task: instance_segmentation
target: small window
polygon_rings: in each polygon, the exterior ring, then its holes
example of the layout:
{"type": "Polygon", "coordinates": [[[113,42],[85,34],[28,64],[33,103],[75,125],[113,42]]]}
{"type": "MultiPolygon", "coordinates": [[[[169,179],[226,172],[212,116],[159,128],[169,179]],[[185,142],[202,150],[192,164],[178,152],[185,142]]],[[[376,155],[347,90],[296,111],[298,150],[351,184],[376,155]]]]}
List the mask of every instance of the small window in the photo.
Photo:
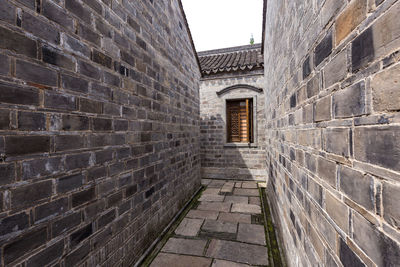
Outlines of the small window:
{"type": "Polygon", "coordinates": [[[253,99],[242,99],[240,100],[227,100],[226,106],[227,118],[227,143],[253,143],[253,99]]]}

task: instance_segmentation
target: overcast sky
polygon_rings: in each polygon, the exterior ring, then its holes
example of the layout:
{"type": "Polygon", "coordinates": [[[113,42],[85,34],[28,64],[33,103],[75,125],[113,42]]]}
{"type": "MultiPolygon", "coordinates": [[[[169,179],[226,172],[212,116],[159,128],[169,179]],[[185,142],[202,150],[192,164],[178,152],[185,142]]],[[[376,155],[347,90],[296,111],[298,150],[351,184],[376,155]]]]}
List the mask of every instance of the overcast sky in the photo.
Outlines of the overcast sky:
{"type": "Polygon", "coordinates": [[[197,52],[214,49],[230,47],[242,45],[246,45],[250,43],[251,33],[254,37],[255,43],[261,43],[262,27],[263,0],[182,0],[183,5],[194,41],[197,52]]]}

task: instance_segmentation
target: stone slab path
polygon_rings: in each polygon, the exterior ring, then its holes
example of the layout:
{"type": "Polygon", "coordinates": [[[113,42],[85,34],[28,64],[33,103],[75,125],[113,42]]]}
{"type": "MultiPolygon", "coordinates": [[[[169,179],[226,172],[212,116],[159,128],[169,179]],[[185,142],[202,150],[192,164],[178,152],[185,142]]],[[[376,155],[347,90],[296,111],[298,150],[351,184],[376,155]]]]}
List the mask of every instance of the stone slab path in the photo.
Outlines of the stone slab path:
{"type": "Polygon", "coordinates": [[[155,267],[164,267],[168,266],[179,267],[234,267],[257,266],[268,266],[268,252],[261,208],[259,190],[256,182],[242,182],[215,180],[203,180],[202,182],[206,187],[194,208],[190,210],[152,262],[150,266],[155,267]]]}

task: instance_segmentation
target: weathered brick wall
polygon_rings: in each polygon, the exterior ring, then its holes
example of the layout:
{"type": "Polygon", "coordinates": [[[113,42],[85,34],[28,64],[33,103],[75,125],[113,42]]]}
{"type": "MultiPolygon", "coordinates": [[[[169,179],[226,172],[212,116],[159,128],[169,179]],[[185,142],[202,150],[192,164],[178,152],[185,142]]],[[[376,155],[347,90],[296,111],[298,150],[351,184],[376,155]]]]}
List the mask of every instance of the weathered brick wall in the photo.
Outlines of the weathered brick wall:
{"type": "Polygon", "coordinates": [[[122,0],[0,0],[0,226],[1,266],[24,264],[28,266],[43,266],[51,262],[68,266],[87,265],[126,266],[136,260],[200,185],[199,123],[199,79],[200,75],[178,0],[150,1],[122,0]]]}
{"type": "Polygon", "coordinates": [[[390,0],[359,0],[291,1],[269,0],[267,6],[265,44],[265,53],[267,161],[270,180],[269,187],[271,200],[275,207],[285,242],[287,258],[291,266],[315,266],[319,263],[329,266],[375,266],[394,266],[400,263],[400,145],[400,112],[400,51],[400,1],[390,0]]]}
{"type": "Polygon", "coordinates": [[[236,89],[220,96],[219,97],[216,93],[225,88],[233,85],[242,84],[251,85],[258,88],[263,88],[264,84],[264,80],[263,75],[258,75],[243,77],[230,77],[210,78],[202,80],[200,86],[201,138],[200,144],[201,150],[201,170],[202,178],[260,180],[265,180],[266,175],[265,144],[265,133],[264,129],[265,121],[265,114],[264,105],[265,101],[263,93],[258,93],[248,89],[236,89]],[[257,140],[253,147],[232,147],[226,146],[226,112],[224,103],[226,99],[257,96],[257,113],[255,117],[257,121],[257,140]]]}

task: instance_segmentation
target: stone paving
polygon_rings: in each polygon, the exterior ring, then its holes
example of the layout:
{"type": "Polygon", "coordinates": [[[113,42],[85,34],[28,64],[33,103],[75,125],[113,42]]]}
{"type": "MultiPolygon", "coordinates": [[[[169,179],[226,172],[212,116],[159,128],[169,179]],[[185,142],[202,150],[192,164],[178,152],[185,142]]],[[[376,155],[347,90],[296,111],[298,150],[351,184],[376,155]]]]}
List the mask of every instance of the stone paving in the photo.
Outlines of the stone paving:
{"type": "Polygon", "coordinates": [[[173,266],[178,267],[225,267],[268,266],[268,252],[262,216],[260,199],[258,187],[256,182],[243,182],[212,180],[202,180],[203,185],[207,186],[200,197],[198,205],[189,211],[153,261],[150,266],[157,267],[173,266]]]}

